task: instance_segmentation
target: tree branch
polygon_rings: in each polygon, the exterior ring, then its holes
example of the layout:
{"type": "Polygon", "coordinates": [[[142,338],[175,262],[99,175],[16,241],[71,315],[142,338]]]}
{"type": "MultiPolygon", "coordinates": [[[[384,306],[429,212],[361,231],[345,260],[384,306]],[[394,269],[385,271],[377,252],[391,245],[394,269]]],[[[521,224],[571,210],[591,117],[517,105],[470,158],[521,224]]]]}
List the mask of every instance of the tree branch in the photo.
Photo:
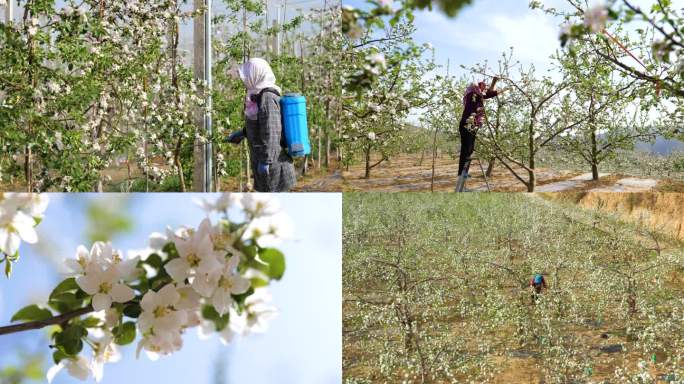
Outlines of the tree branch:
{"type": "Polygon", "coordinates": [[[94,311],[93,306],[89,306],[46,319],[42,320],[28,322],[0,327],[0,335],[15,333],[43,328],[51,325],[55,325],[63,323],[71,319],[94,311]]]}

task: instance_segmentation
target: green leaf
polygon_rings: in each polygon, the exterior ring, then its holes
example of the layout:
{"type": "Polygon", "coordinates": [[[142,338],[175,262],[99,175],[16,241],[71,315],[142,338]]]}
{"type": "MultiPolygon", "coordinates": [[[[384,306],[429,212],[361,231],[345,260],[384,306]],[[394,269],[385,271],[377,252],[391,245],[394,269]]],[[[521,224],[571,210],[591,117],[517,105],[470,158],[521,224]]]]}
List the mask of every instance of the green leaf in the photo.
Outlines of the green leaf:
{"type": "Polygon", "coordinates": [[[138,318],[141,312],[141,308],[139,304],[135,303],[131,303],[127,305],[126,305],[123,310],[123,314],[131,318],[138,318]]]}
{"type": "Polygon", "coordinates": [[[243,252],[249,259],[253,259],[257,254],[257,248],[255,245],[251,245],[243,248],[243,252]]]}
{"type": "Polygon", "coordinates": [[[83,306],[83,299],[77,297],[76,293],[70,292],[64,292],[50,297],[48,304],[53,309],[63,313],[78,309],[83,306]]]}
{"type": "Polygon", "coordinates": [[[243,306],[245,301],[247,297],[251,296],[254,292],[254,287],[250,287],[247,291],[241,294],[237,295],[231,295],[236,303],[241,307],[243,306]]]}
{"type": "Polygon", "coordinates": [[[150,254],[144,262],[149,265],[156,269],[158,269],[162,267],[163,262],[161,258],[158,254],[154,253],[150,254]]]}
{"type": "Polygon", "coordinates": [[[62,313],[81,308],[83,305],[84,300],[87,296],[81,291],[74,278],[72,277],[66,279],[61,282],[54,288],[49,297],[48,305],[52,308],[62,313]]]}
{"type": "Polygon", "coordinates": [[[11,322],[18,321],[35,321],[44,320],[48,318],[53,317],[51,311],[45,308],[42,308],[37,305],[33,304],[25,307],[21,309],[12,316],[11,322]]]}
{"type": "Polygon", "coordinates": [[[268,271],[264,271],[267,275],[273,279],[280,280],[284,274],[286,266],[284,254],[278,250],[273,248],[267,248],[259,250],[259,260],[260,260],[268,265],[268,271]]]}
{"type": "Polygon", "coordinates": [[[174,258],[179,257],[179,255],[176,248],[174,243],[172,242],[168,242],[163,246],[162,250],[167,254],[169,259],[173,259],[174,258]]]}
{"type": "Polygon", "coordinates": [[[79,325],[69,325],[62,331],[55,334],[55,343],[58,348],[66,354],[70,356],[77,355],[83,348],[83,343],[82,338],[87,335],[87,330],[83,327],[79,325]]]}
{"type": "Polygon", "coordinates": [[[79,289],[79,287],[76,282],[74,276],[66,279],[61,282],[55,287],[50,295],[50,298],[59,294],[66,292],[71,292],[75,291],[79,289]]]}
{"type": "Polygon", "coordinates": [[[115,338],[115,342],[120,345],[124,345],[132,343],[135,339],[136,335],[136,328],[134,322],[126,322],[120,326],[115,327],[113,331],[115,338]]]}
{"type": "Polygon", "coordinates": [[[97,327],[101,324],[101,320],[95,317],[91,317],[84,318],[80,323],[81,325],[86,328],[93,328],[97,327]]]}
{"type": "Polygon", "coordinates": [[[60,350],[56,350],[53,354],[53,360],[55,364],[59,364],[60,361],[64,359],[70,357],[62,351],[60,350]]]}
{"type": "Polygon", "coordinates": [[[268,286],[268,281],[256,277],[251,279],[250,280],[251,284],[249,285],[254,288],[258,288],[268,286]]]}
{"type": "Polygon", "coordinates": [[[202,317],[213,322],[214,322],[217,332],[219,332],[226,328],[228,324],[229,320],[229,314],[227,313],[222,316],[218,313],[214,307],[210,305],[205,305],[202,309],[202,317]]]}

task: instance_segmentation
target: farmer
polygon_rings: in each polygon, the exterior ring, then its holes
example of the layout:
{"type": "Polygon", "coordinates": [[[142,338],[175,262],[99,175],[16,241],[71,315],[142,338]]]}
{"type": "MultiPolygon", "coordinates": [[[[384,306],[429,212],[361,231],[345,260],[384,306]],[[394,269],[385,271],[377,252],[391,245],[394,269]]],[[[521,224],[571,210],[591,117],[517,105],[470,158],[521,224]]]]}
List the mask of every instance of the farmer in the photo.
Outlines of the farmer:
{"type": "Polygon", "coordinates": [[[281,119],[280,100],[281,90],[276,84],[275,76],[267,62],[260,58],[252,58],[238,68],[238,73],[247,90],[245,105],[246,124],[244,129],[233,133],[229,136],[228,141],[238,145],[246,136],[249,145],[251,162],[254,178],[254,189],[259,192],[287,192],[296,184],[296,176],[292,158],[286,152],[281,119]]]}
{"type": "Polygon", "coordinates": [[[543,289],[548,289],[545,279],[543,274],[535,274],[530,280],[529,286],[533,289],[532,299],[533,303],[537,300],[538,296],[542,293],[543,289]]]}
{"type": "Polygon", "coordinates": [[[461,141],[458,175],[461,176],[465,169],[465,165],[474,151],[476,135],[477,130],[482,126],[484,115],[484,100],[494,97],[506,90],[504,88],[500,91],[495,90],[495,86],[498,79],[495,76],[488,90],[486,84],[483,80],[477,84],[474,83],[467,87],[463,99],[463,105],[464,109],[459,126],[459,130],[461,141]]]}

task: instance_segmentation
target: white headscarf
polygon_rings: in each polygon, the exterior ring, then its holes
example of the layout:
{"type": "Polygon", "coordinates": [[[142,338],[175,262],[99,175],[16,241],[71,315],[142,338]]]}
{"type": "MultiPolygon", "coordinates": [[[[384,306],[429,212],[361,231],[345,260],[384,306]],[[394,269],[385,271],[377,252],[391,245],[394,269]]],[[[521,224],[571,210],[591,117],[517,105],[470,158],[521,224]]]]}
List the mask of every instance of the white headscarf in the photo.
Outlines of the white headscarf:
{"type": "Polygon", "coordinates": [[[266,88],[274,88],[281,94],[281,89],[275,84],[276,80],[275,76],[268,62],[260,58],[250,58],[247,62],[241,65],[238,70],[239,75],[248,91],[245,100],[245,114],[248,119],[253,120],[257,120],[258,111],[258,107],[256,103],[251,100],[251,96],[257,94],[262,90],[266,88]]]}

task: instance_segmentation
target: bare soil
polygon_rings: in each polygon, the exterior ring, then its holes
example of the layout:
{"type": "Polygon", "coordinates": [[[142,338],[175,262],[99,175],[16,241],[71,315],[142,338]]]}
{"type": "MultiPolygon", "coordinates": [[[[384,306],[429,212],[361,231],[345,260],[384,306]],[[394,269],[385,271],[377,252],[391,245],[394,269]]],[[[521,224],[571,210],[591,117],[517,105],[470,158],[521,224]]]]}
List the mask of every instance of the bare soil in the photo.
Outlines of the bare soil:
{"type": "MultiPolygon", "coordinates": [[[[420,154],[403,154],[392,158],[371,170],[370,179],[365,179],[365,169],[363,164],[352,165],[348,170],[335,170],[328,173],[317,174],[300,180],[295,190],[304,192],[323,191],[331,192],[336,191],[405,192],[431,191],[431,187],[437,192],[452,192],[456,186],[458,160],[446,154],[441,155],[436,159],[434,185],[432,185],[432,160],[427,156],[420,164],[420,154]]],[[[497,164],[491,177],[487,180],[492,191],[497,192],[526,192],[525,186],[510,173],[503,165],[497,164]]],[[[576,192],[589,191],[593,189],[619,188],[621,180],[634,178],[627,175],[609,174],[596,181],[585,180],[562,187],[559,191],[576,192]]],[[[583,172],[537,168],[537,187],[570,180],[583,174],[583,172]]],[[[466,189],[478,191],[488,191],[484,176],[477,162],[473,162],[470,172],[472,177],[467,181],[466,189]]],[[[643,187],[644,190],[675,192],[684,192],[684,181],[665,179],[659,179],[654,187],[643,187]]],[[[488,165],[483,162],[483,169],[488,165]]],[[[523,172],[523,177],[528,176],[523,172]]]]}

